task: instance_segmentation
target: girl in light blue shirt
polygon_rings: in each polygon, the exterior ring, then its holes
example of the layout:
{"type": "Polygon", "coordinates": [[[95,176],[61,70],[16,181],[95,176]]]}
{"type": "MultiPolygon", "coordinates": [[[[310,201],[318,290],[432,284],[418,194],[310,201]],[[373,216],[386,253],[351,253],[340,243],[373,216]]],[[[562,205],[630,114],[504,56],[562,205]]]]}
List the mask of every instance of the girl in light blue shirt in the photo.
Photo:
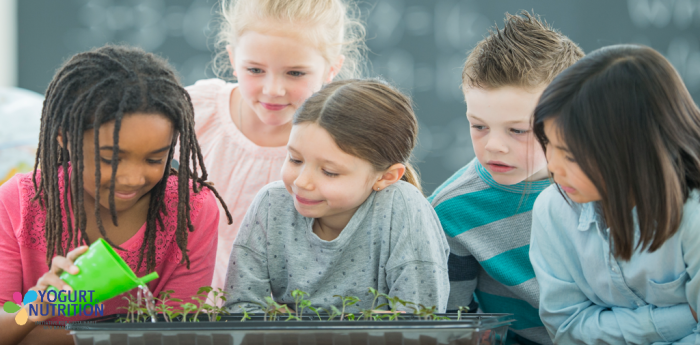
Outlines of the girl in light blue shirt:
{"type": "Polygon", "coordinates": [[[544,91],[534,114],[534,131],[546,152],[548,167],[556,183],[540,194],[534,206],[530,256],[540,287],[540,316],[554,342],[563,344],[624,343],[699,343],[697,314],[700,291],[700,127],[700,113],[676,71],[662,55],[647,46],[619,45],[600,49],[590,54],[562,73],[544,91]]]}

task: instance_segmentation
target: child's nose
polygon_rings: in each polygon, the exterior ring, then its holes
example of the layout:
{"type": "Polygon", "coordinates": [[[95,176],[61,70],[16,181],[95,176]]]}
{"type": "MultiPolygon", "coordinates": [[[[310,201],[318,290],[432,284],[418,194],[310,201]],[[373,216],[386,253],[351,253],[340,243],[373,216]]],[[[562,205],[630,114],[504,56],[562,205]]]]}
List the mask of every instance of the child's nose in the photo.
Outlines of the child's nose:
{"type": "Polygon", "coordinates": [[[279,78],[273,75],[270,75],[266,78],[263,90],[264,93],[271,96],[276,97],[285,96],[285,90],[283,81],[279,78]]]}
{"type": "Polygon", "coordinates": [[[496,134],[494,133],[490,135],[485,146],[485,149],[490,152],[499,152],[506,153],[508,152],[508,148],[503,139],[496,134]]]}
{"type": "Polygon", "coordinates": [[[310,174],[308,171],[308,169],[302,168],[299,175],[298,176],[295,180],[294,183],[297,187],[304,189],[309,190],[313,189],[313,185],[311,176],[309,176],[310,174]]]}
{"type": "Polygon", "coordinates": [[[146,184],[146,178],[143,169],[136,166],[125,165],[120,165],[117,171],[116,181],[118,185],[122,186],[131,187],[138,187],[142,186],[146,184]]]}
{"type": "Polygon", "coordinates": [[[563,170],[558,162],[558,160],[555,156],[551,151],[552,150],[547,150],[546,152],[547,166],[548,170],[552,173],[558,176],[564,176],[563,170]]]}

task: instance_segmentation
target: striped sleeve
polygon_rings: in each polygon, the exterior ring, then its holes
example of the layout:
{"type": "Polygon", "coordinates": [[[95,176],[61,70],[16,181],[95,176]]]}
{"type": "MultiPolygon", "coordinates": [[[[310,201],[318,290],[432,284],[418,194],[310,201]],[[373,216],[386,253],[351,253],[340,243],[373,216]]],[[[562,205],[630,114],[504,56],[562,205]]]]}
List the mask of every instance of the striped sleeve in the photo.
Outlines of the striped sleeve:
{"type": "Polygon", "coordinates": [[[460,306],[468,306],[471,312],[476,312],[478,305],[473,297],[478,281],[478,271],[479,263],[458,241],[448,238],[448,242],[450,245],[450,254],[448,260],[448,272],[450,284],[450,293],[447,308],[447,312],[456,312],[460,306]]]}

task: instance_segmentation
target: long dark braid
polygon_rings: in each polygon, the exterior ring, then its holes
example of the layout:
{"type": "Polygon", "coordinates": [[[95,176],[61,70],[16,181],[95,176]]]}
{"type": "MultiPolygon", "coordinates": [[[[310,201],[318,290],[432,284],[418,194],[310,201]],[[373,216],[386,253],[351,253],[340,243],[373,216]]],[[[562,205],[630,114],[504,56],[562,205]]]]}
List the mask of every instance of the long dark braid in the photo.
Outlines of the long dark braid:
{"type": "MultiPolygon", "coordinates": [[[[147,271],[155,268],[156,230],[158,226],[164,231],[163,215],[167,215],[165,196],[168,176],[178,175],[178,197],[176,239],[188,268],[190,263],[187,249],[188,233],[194,230],[190,217],[190,180],[195,194],[205,187],[212,191],[222,205],[230,225],[233,219],[223,200],[214,187],[206,181],[208,175],[194,130],[194,112],[189,94],[179,83],[175,74],[165,60],[137,48],[110,45],[75,55],[58,70],[47,90],[42,113],[40,139],[33,176],[33,182],[36,193],[34,200],[39,199],[42,206],[46,209],[45,236],[47,243],[47,263],[50,267],[54,255],[66,255],[70,248],[89,243],[85,230],[87,223],[84,205],[83,180],[83,135],[86,130],[94,129],[96,180],[95,215],[101,236],[115,248],[123,250],[107,237],[100,214],[99,195],[101,178],[99,148],[99,126],[114,120],[113,158],[117,156],[119,149],[118,136],[123,116],[134,113],[154,113],[161,114],[171,120],[176,131],[165,167],[170,167],[179,135],[180,145],[179,170],[167,168],[163,178],[153,187],[149,204],[144,239],[139,256],[137,270],[141,267],[145,254],[147,271]],[[63,227],[63,211],[68,215],[69,193],[73,203],[73,217],[66,218],[67,228],[63,227]],[[70,187],[70,194],[67,187],[61,203],[59,184],[70,187]],[[37,170],[41,162],[41,177],[38,187],[36,180],[37,170]],[[67,171],[69,163],[75,171],[69,178],[67,171]],[[59,181],[59,166],[64,170],[63,181],[59,181]],[[68,243],[63,243],[63,232],[68,231],[68,243]],[[60,133],[63,139],[61,147],[56,139],[60,133]]],[[[119,160],[113,159],[109,203],[112,223],[116,226],[117,222],[114,200],[115,176],[119,160]]]]}

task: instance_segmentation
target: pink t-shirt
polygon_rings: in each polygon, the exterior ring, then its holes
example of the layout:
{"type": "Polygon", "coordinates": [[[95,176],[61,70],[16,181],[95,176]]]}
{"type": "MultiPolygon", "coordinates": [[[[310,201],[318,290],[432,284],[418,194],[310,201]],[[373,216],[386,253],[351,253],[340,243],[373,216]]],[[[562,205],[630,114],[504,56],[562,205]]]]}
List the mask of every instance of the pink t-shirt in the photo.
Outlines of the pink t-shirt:
{"type": "MultiPolygon", "coordinates": [[[[210,284],[213,271],[214,256],[213,252],[217,244],[216,228],[219,218],[216,197],[206,188],[195,194],[190,188],[191,219],[195,230],[188,235],[188,243],[190,266],[189,271],[184,263],[180,263],[182,256],[176,241],[175,231],[177,223],[177,176],[170,176],[167,183],[165,200],[168,213],[163,218],[165,232],[158,225],[156,243],[156,263],[155,270],[160,278],[148,283],[149,290],[157,297],[161,291],[174,290],[172,297],[181,299],[185,302],[191,302],[190,297],[196,294],[199,288],[210,284]]],[[[37,201],[31,200],[35,194],[31,173],[16,175],[0,187],[0,292],[0,304],[13,299],[13,292],[20,292],[24,295],[48,269],[46,262],[46,244],[44,226],[46,214],[37,201]]],[[[145,256],[140,271],[135,271],[146,228],[145,222],[136,234],[121,245],[126,251],[115,250],[139,277],[146,274],[145,256]]],[[[126,301],[119,296],[104,302],[104,315],[126,312],[116,308],[128,305],[126,301]]],[[[69,317],[58,316],[50,319],[56,321],[76,321],[91,318],[83,316],[69,317]]],[[[68,233],[64,232],[63,243],[68,241],[68,233]]],[[[59,172],[59,181],[63,181],[63,173],[59,172]]],[[[60,186],[61,194],[66,189],[60,186]]]]}
{"type": "Polygon", "coordinates": [[[228,225],[224,210],[220,209],[219,235],[215,269],[212,286],[224,289],[226,274],[233,242],[248,208],[259,190],[269,183],[281,179],[281,169],[287,154],[286,147],[260,147],[244,136],[233,122],[230,111],[230,101],[232,93],[237,84],[226,83],[218,78],[199,81],[186,88],[192,98],[195,114],[195,128],[197,137],[203,153],[205,166],[209,174],[208,180],[214,182],[215,186],[227,205],[232,215],[233,224],[228,225]]]}

